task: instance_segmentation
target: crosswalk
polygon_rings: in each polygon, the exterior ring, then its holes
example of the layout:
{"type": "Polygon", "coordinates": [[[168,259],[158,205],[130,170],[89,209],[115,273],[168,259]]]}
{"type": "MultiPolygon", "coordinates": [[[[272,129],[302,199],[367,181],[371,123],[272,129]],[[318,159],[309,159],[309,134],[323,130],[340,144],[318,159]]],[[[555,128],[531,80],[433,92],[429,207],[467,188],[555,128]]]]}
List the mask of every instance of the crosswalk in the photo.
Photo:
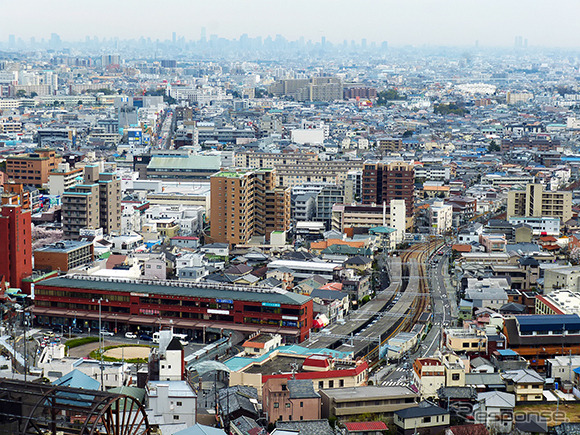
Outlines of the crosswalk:
{"type": "Polygon", "coordinates": [[[384,383],[382,384],[385,386],[405,386],[409,385],[409,383],[406,379],[402,378],[400,378],[396,380],[391,380],[384,383]]]}

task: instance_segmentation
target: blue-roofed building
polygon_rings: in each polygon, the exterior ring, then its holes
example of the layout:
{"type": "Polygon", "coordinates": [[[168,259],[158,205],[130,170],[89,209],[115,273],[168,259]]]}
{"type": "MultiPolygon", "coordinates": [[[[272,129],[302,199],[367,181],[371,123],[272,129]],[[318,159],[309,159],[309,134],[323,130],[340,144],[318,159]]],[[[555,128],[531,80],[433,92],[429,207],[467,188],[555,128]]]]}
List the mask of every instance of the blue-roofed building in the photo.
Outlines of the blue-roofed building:
{"type": "Polygon", "coordinates": [[[565,329],[569,334],[580,333],[580,317],[576,314],[571,314],[569,315],[543,315],[521,316],[516,317],[520,332],[523,335],[540,335],[543,333],[557,332],[561,333],[565,329]]]}
{"type": "Polygon", "coordinates": [[[580,317],[576,314],[562,315],[524,315],[511,317],[504,320],[504,334],[507,339],[507,345],[528,361],[531,368],[543,371],[548,359],[561,355],[580,354],[580,317]]]}
{"type": "MultiPolygon", "coordinates": [[[[80,371],[76,369],[63,376],[52,383],[53,385],[81,389],[89,391],[98,391],[101,383],[80,371]]],[[[76,392],[64,391],[59,391],[57,394],[57,400],[59,404],[82,406],[87,406],[94,400],[94,396],[90,394],[81,394],[76,392]]]]}
{"type": "Polygon", "coordinates": [[[53,382],[53,385],[58,386],[62,386],[75,388],[79,388],[87,390],[98,390],[100,387],[100,382],[92,378],[79,370],[76,369],[72,371],[53,382]]]}

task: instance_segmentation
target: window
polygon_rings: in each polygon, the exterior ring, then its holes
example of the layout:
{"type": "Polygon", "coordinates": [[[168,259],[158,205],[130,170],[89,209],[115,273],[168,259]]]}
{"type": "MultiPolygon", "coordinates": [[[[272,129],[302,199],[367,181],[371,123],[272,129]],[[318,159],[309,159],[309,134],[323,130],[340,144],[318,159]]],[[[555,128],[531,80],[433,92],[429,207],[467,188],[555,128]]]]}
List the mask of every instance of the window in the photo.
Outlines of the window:
{"type": "Polygon", "coordinates": [[[282,391],[286,391],[287,390],[287,386],[286,384],[282,384],[281,387],[282,391]]]}
{"type": "Polygon", "coordinates": [[[452,380],[454,381],[458,381],[460,378],[460,374],[456,373],[452,374],[452,380]]]}
{"type": "Polygon", "coordinates": [[[179,415],[174,415],[173,418],[175,420],[179,420],[179,415]]]}
{"type": "Polygon", "coordinates": [[[335,381],[331,380],[329,382],[329,388],[334,388],[334,382],[335,381]]]}
{"type": "Polygon", "coordinates": [[[300,405],[300,407],[303,408],[304,406],[303,402],[301,400],[300,405]]]}
{"type": "Polygon", "coordinates": [[[178,401],[177,403],[176,401],[176,406],[182,406],[182,402],[178,401]]]}
{"type": "Polygon", "coordinates": [[[344,387],[344,381],[345,380],[341,379],[339,381],[339,387],[344,387]]]}
{"type": "Polygon", "coordinates": [[[286,408],[290,408],[291,405],[288,401],[285,405],[286,408]]]}
{"type": "Polygon", "coordinates": [[[423,423],[430,423],[431,421],[431,417],[429,416],[423,418],[423,423]]]}
{"type": "Polygon", "coordinates": [[[279,408],[279,402],[274,402],[274,408],[279,408]]]}
{"type": "Polygon", "coordinates": [[[319,389],[322,389],[323,387],[323,381],[319,381],[318,386],[319,389]]]}

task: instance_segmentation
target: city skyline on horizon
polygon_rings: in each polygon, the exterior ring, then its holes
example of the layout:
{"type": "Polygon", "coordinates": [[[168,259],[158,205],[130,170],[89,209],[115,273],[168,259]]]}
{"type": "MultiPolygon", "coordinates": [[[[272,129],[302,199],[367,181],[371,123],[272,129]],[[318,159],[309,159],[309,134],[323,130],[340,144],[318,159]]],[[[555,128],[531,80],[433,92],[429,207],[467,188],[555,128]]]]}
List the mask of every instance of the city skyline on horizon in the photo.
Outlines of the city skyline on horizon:
{"type": "Polygon", "coordinates": [[[287,4],[279,0],[250,0],[243,2],[232,0],[218,0],[211,3],[181,0],[171,0],[162,8],[157,7],[152,0],[127,0],[119,4],[109,0],[101,0],[99,8],[83,9],[73,0],[57,0],[48,4],[39,0],[29,0],[25,11],[0,3],[0,14],[12,17],[0,31],[0,41],[6,43],[13,34],[16,42],[20,37],[26,45],[34,38],[35,43],[49,39],[52,33],[58,34],[64,42],[83,42],[86,37],[104,39],[137,40],[142,37],[163,41],[172,41],[173,33],[187,41],[200,41],[203,28],[208,38],[212,35],[235,41],[245,34],[250,38],[274,39],[278,34],[288,41],[304,40],[319,44],[323,39],[336,46],[353,41],[380,45],[386,41],[391,47],[412,46],[418,47],[429,46],[463,47],[477,45],[481,47],[513,47],[517,37],[531,47],[580,48],[580,35],[575,30],[574,16],[580,12],[580,1],[564,0],[555,9],[545,0],[513,0],[506,4],[493,0],[484,3],[473,0],[448,0],[442,3],[431,0],[416,0],[411,4],[396,5],[391,0],[377,4],[371,0],[358,1],[354,17],[352,4],[341,0],[318,0],[314,3],[300,0],[287,4]],[[27,13],[31,8],[38,12],[33,15],[27,13]]]}

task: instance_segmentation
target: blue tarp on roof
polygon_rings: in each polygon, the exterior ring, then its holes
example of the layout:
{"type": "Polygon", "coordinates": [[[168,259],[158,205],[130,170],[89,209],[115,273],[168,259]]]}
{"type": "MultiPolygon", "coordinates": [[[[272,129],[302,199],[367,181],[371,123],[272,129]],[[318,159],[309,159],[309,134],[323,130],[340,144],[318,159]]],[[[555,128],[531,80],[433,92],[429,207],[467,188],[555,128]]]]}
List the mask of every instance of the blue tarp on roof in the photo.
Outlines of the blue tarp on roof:
{"type": "Polygon", "coordinates": [[[502,356],[518,356],[519,354],[513,350],[511,349],[507,349],[503,350],[498,350],[498,353],[502,356]]]}

